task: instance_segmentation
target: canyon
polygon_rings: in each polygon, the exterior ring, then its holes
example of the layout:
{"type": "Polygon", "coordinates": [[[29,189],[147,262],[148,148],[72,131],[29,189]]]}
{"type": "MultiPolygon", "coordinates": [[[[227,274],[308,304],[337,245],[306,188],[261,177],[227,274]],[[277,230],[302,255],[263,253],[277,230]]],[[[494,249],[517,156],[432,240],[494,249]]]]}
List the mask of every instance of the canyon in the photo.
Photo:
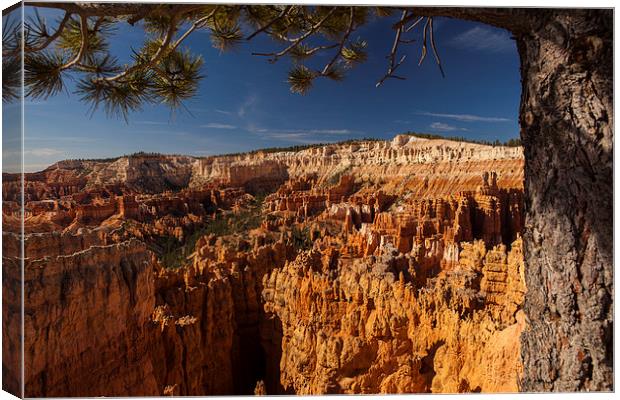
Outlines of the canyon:
{"type": "MultiPolygon", "coordinates": [[[[520,353],[520,336],[528,327],[522,307],[526,289],[522,248],[524,159],[522,147],[508,147],[399,135],[390,141],[361,140],[290,150],[272,150],[201,158],[140,153],[107,160],[66,160],[24,177],[24,368],[26,397],[166,395],[517,392],[523,369],[520,353]]],[[[17,382],[18,344],[8,335],[20,327],[20,175],[3,174],[3,378],[17,382]]]]}

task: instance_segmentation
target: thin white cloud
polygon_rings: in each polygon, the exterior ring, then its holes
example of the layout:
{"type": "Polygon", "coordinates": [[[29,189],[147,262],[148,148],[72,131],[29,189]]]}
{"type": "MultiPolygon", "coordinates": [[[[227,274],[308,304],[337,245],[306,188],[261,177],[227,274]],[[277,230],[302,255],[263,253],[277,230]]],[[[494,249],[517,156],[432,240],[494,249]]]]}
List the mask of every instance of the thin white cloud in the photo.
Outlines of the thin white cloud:
{"type": "Polygon", "coordinates": [[[201,125],[199,126],[205,128],[222,129],[236,129],[237,127],[233,125],[228,124],[214,123],[209,123],[207,124],[201,125]]]}
{"type": "Polygon", "coordinates": [[[139,129],[137,130],[133,130],[132,133],[137,134],[161,135],[168,137],[172,135],[181,136],[189,135],[192,133],[188,131],[176,130],[151,130],[139,129]]]}
{"type": "Polygon", "coordinates": [[[318,130],[312,130],[308,131],[308,133],[313,134],[334,135],[347,135],[353,133],[351,130],[345,129],[322,129],[318,130]]]}
{"type": "Polygon", "coordinates": [[[138,124],[151,125],[170,125],[170,124],[166,122],[156,121],[146,120],[142,120],[140,121],[136,121],[134,122],[138,124]]]}
{"type": "Polygon", "coordinates": [[[268,139],[278,140],[296,143],[305,144],[309,144],[325,142],[327,140],[322,140],[318,138],[314,137],[314,138],[304,133],[295,132],[291,133],[269,133],[263,136],[263,138],[268,139]]]}
{"type": "MultiPolygon", "coordinates": [[[[63,154],[63,152],[59,150],[51,148],[35,148],[29,149],[23,151],[24,156],[47,157],[53,156],[63,154]]],[[[3,151],[3,156],[8,157],[22,154],[20,151],[3,151]]]]}
{"type": "MultiPolygon", "coordinates": [[[[24,171],[27,172],[36,172],[41,171],[47,168],[54,163],[27,163],[25,164],[24,165],[24,171]]],[[[18,168],[17,170],[13,172],[20,172],[18,168]]]]}
{"type": "Polygon", "coordinates": [[[252,124],[250,124],[246,127],[247,131],[257,134],[263,139],[268,139],[307,144],[326,142],[333,141],[334,139],[328,137],[333,136],[350,135],[360,133],[360,132],[347,129],[277,129],[259,128],[252,124]]]}
{"type": "Polygon", "coordinates": [[[275,139],[289,140],[305,138],[307,135],[303,133],[270,133],[265,136],[267,137],[275,139]]]}
{"type": "Polygon", "coordinates": [[[268,133],[273,134],[278,133],[292,135],[308,136],[309,135],[347,135],[354,134],[359,132],[346,129],[277,129],[259,128],[250,123],[246,129],[251,132],[258,133],[268,133]]]}
{"type": "Polygon", "coordinates": [[[469,49],[477,51],[490,52],[497,53],[511,51],[516,51],[516,47],[515,43],[511,38],[508,32],[490,28],[477,26],[466,31],[456,36],[449,41],[450,46],[469,49]]]}
{"type": "Polygon", "coordinates": [[[254,106],[258,99],[256,95],[252,93],[252,95],[247,96],[243,103],[240,105],[237,111],[237,115],[241,118],[244,118],[248,110],[249,110],[254,106]]]}
{"type": "Polygon", "coordinates": [[[59,150],[51,148],[34,148],[36,149],[25,150],[24,153],[26,155],[30,155],[40,157],[46,157],[62,154],[63,152],[59,150]]]}
{"type": "Polygon", "coordinates": [[[430,116],[432,117],[452,119],[464,122],[510,122],[511,120],[507,118],[499,117],[490,117],[468,114],[448,114],[442,113],[424,112],[420,112],[416,115],[430,116]]]}
{"type": "MultiPolygon", "coordinates": [[[[54,164],[54,162],[50,162],[44,163],[26,163],[23,165],[25,173],[37,172],[42,171],[54,164]]],[[[11,164],[7,164],[3,165],[3,172],[12,173],[21,173],[21,164],[17,163],[13,163],[11,164]]]]}
{"type": "Polygon", "coordinates": [[[47,137],[39,136],[32,136],[26,135],[24,138],[25,141],[48,142],[61,142],[86,143],[95,142],[101,140],[98,138],[89,137],[71,136],[51,136],[47,137]]]}
{"type": "Polygon", "coordinates": [[[447,132],[452,131],[466,131],[469,129],[458,127],[444,123],[440,122],[432,122],[434,123],[430,124],[430,128],[437,131],[447,132]]]}
{"type": "Polygon", "coordinates": [[[228,115],[233,115],[233,112],[224,110],[216,109],[214,111],[221,114],[228,115]]]}

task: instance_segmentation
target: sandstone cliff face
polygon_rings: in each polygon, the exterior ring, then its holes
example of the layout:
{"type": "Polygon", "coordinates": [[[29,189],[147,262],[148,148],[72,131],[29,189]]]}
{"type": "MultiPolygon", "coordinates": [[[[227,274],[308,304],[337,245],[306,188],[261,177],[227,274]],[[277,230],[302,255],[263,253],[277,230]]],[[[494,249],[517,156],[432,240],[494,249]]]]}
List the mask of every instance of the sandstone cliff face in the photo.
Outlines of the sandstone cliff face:
{"type": "Polygon", "coordinates": [[[264,278],[265,307],[272,319],[281,325],[282,357],[280,362],[281,382],[284,387],[300,394],[341,393],[375,393],[462,392],[473,391],[496,392],[516,391],[520,364],[518,353],[519,335],[526,325],[521,311],[515,312],[514,304],[522,304],[524,288],[519,269],[521,243],[517,240],[508,256],[504,247],[496,247],[485,255],[485,244],[477,242],[478,252],[464,252],[462,264],[450,271],[441,273],[423,287],[418,287],[414,280],[406,278],[415,267],[415,260],[399,257],[396,251],[378,258],[371,263],[343,260],[335,267],[327,265],[318,252],[304,253],[281,269],[274,270],[264,278]]]}
{"type": "Polygon", "coordinates": [[[25,346],[26,396],[59,396],[76,393],[76,388],[80,388],[79,393],[87,396],[119,394],[126,390],[128,395],[157,393],[153,375],[153,366],[148,359],[149,341],[145,340],[145,327],[154,306],[153,273],[145,246],[134,240],[109,246],[94,246],[70,256],[59,256],[29,261],[25,263],[25,346]]]}
{"type": "Polygon", "coordinates": [[[198,160],[195,172],[195,180],[216,180],[224,183],[231,182],[238,186],[262,176],[285,178],[295,178],[316,174],[320,183],[338,174],[353,174],[361,181],[379,182],[390,176],[389,187],[404,186],[414,191],[416,195],[430,194],[435,195],[454,193],[460,190],[474,190],[479,183],[480,171],[494,171],[501,176],[504,187],[522,188],[523,176],[523,157],[521,148],[494,147],[461,142],[422,139],[401,134],[391,142],[364,142],[348,145],[333,145],[294,152],[261,153],[235,156],[221,156],[198,160]],[[282,166],[286,167],[286,174],[282,173],[282,166]]]}
{"type": "MultiPolygon", "coordinates": [[[[159,395],[164,393],[182,395],[207,393],[225,394],[234,392],[233,353],[240,359],[239,349],[233,347],[234,336],[238,333],[235,315],[248,319],[244,294],[256,299],[255,278],[247,269],[241,273],[227,264],[209,265],[205,259],[186,269],[170,270],[160,267],[154,253],[143,243],[135,239],[107,245],[90,244],[68,255],[65,247],[63,254],[31,260],[26,263],[26,346],[27,396],[159,395]],[[242,284],[241,275],[248,281],[247,287],[242,284]],[[233,283],[231,274],[240,280],[233,283]]],[[[278,256],[269,248],[263,247],[250,259],[257,270],[278,256]]],[[[258,309],[258,301],[254,300],[254,308],[258,309]]]]}
{"type": "MultiPolygon", "coordinates": [[[[24,189],[26,201],[32,201],[54,199],[81,193],[84,189],[103,188],[112,193],[119,193],[123,191],[134,191],[144,193],[158,193],[168,190],[186,188],[190,180],[196,159],[188,156],[162,156],[137,154],[108,160],[70,160],[57,162],[43,171],[25,174],[25,184],[24,189]]],[[[19,194],[18,174],[3,174],[3,200],[8,201],[16,201],[19,194]]]]}
{"type": "MultiPolygon", "coordinates": [[[[178,156],[130,156],[108,161],[65,161],[26,177],[25,235],[26,396],[82,396],[247,394],[252,392],[278,394],[516,391],[521,368],[518,337],[526,326],[521,309],[525,288],[521,247],[523,174],[521,149],[399,137],[390,142],[364,142],[315,148],[298,152],[262,153],[201,159],[178,156]]],[[[17,231],[19,223],[15,181],[10,175],[3,184],[4,254],[20,252],[17,231]]],[[[18,302],[4,302],[3,330],[18,325],[18,302]]],[[[19,268],[5,261],[3,285],[19,282],[19,268]]]]}
{"type": "MultiPolygon", "coordinates": [[[[190,187],[202,188],[215,183],[218,187],[244,187],[251,191],[274,189],[288,179],[316,175],[319,184],[342,174],[354,174],[359,181],[380,183],[388,176],[390,181],[383,183],[392,190],[405,187],[418,196],[450,194],[463,190],[475,190],[480,183],[480,172],[495,171],[501,179],[504,188],[523,188],[523,156],[521,147],[488,146],[455,141],[422,139],[401,134],[391,142],[369,141],[343,145],[331,145],[294,152],[260,152],[231,156],[218,156],[203,158],[184,156],[144,155],[139,154],[108,160],[71,160],[59,162],[40,172],[25,174],[25,201],[58,199],[88,190],[96,190],[114,194],[137,192],[150,194],[190,187]]],[[[4,174],[3,197],[4,201],[16,201],[19,193],[17,174],[4,174]]]]}

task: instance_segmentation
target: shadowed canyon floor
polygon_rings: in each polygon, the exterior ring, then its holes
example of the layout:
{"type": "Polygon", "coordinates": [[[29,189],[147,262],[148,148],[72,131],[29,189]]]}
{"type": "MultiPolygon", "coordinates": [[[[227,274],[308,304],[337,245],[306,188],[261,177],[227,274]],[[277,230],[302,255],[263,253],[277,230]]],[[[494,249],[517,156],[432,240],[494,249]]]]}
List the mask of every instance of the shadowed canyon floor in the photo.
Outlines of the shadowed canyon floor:
{"type": "MultiPolygon", "coordinates": [[[[390,141],[362,141],[316,147],[298,151],[265,152],[204,158],[139,154],[111,160],[63,161],[25,177],[25,396],[91,396],[249,394],[256,392],[271,394],[462,392],[518,391],[520,334],[527,327],[521,307],[526,289],[520,233],[523,225],[523,149],[402,136],[390,141]]],[[[19,175],[3,175],[4,253],[4,333],[18,328],[19,297],[5,294],[19,283],[19,175]]],[[[5,333],[3,366],[16,365],[16,346],[5,333]]],[[[18,372],[4,367],[5,380],[18,372]]]]}

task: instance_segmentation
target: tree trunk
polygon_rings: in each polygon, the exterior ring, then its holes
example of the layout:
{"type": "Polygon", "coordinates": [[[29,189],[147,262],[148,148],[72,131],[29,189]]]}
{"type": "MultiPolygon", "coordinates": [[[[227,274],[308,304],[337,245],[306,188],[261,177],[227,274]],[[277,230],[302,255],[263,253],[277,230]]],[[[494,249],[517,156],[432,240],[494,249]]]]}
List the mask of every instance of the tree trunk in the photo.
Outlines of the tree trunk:
{"type": "Polygon", "coordinates": [[[521,59],[522,91],[520,121],[525,153],[525,199],[526,219],[524,235],[527,292],[525,304],[529,327],[522,337],[522,357],[525,369],[520,388],[525,391],[613,390],[613,92],[612,83],[613,15],[611,10],[572,10],[541,16],[531,15],[533,30],[516,38],[521,59]]]}
{"type": "Polygon", "coordinates": [[[524,248],[527,291],[524,308],[529,324],[521,339],[523,375],[520,387],[524,391],[562,391],[613,390],[613,10],[442,8],[419,8],[416,13],[474,20],[510,30],[516,38],[521,62],[522,92],[520,115],[521,133],[525,154],[525,211],[524,248]]]}

